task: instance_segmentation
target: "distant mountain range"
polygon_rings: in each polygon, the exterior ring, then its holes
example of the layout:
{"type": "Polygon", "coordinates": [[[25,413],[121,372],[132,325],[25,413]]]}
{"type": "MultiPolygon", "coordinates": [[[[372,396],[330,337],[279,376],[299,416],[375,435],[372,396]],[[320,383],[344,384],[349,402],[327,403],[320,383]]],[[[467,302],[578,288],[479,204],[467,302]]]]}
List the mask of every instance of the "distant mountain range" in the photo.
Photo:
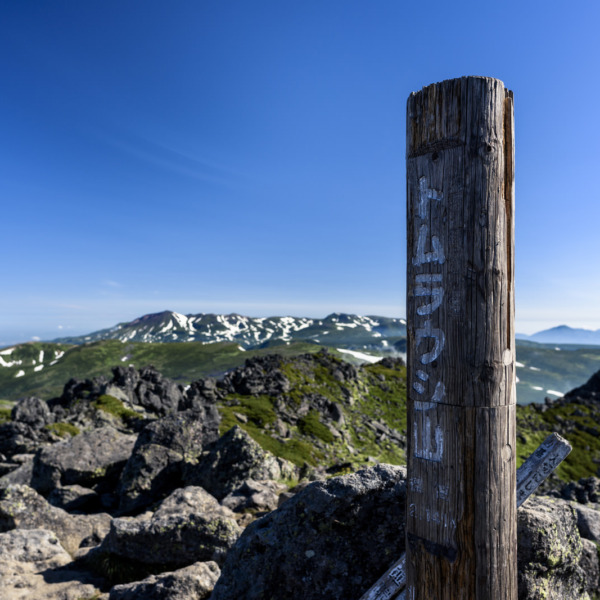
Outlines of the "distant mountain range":
{"type": "MultiPolygon", "coordinates": [[[[82,336],[61,338],[50,342],[31,342],[0,349],[0,401],[31,395],[50,397],[59,394],[65,381],[72,377],[81,378],[110,374],[110,368],[117,364],[133,365],[140,368],[152,363],[167,376],[185,384],[205,375],[220,376],[228,370],[241,365],[246,359],[271,353],[289,356],[316,351],[323,347],[347,361],[355,363],[374,362],[386,356],[406,356],[406,322],[399,318],[333,313],[322,319],[287,317],[252,318],[235,314],[224,315],[212,314],[183,315],[175,312],[165,311],[148,315],[82,336]]],[[[517,378],[517,397],[520,404],[543,401],[544,397],[556,398],[585,381],[600,368],[600,332],[560,326],[530,336],[518,335],[516,356],[517,378]]]]}
{"type": "Polygon", "coordinates": [[[83,336],[60,338],[52,342],[77,345],[111,339],[123,342],[162,343],[183,342],[199,342],[204,343],[235,342],[244,350],[264,348],[274,344],[303,341],[333,347],[339,346],[364,350],[405,351],[406,323],[404,319],[373,316],[362,316],[340,313],[333,313],[322,319],[301,318],[288,316],[283,317],[253,318],[236,314],[223,315],[213,314],[185,315],[170,311],[145,315],[130,322],[121,323],[111,328],[98,331],[83,336]]]}
{"type": "Polygon", "coordinates": [[[595,331],[579,328],[572,328],[566,325],[561,325],[556,327],[541,331],[531,335],[519,334],[516,335],[517,339],[527,340],[539,343],[577,344],[594,345],[600,345],[600,329],[595,331]]]}
{"type": "MultiPolygon", "coordinates": [[[[110,339],[125,342],[163,343],[180,342],[199,342],[203,343],[236,342],[244,350],[268,347],[272,343],[303,341],[332,347],[341,346],[362,349],[389,351],[392,345],[406,338],[406,323],[405,319],[376,316],[364,316],[342,313],[333,313],[322,319],[286,316],[282,317],[254,318],[235,314],[206,314],[184,315],[170,310],[142,316],[132,321],[120,323],[113,327],[80,336],[58,338],[52,341],[56,343],[81,344],[110,339]]],[[[531,335],[517,334],[517,339],[546,344],[600,345],[600,329],[595,331],[561,325],[531,335]]],[[[401,342],[399,350],[405,352],[405,342],[401,342]]]]}

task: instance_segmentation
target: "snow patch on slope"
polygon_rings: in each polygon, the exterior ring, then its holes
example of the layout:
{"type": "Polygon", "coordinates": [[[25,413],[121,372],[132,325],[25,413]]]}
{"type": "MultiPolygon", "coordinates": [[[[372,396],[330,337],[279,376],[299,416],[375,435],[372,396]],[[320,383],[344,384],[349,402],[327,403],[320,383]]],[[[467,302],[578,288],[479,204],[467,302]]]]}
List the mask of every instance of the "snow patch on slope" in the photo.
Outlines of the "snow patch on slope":
{"type": "Polygon", "coordinates": [[[338,348],[337,350],[341,353],[346,353],[358,359],[366,362],[373,363],[380,361],[382,357],[379,357],[360,352],[344,349],[338,348]]]}

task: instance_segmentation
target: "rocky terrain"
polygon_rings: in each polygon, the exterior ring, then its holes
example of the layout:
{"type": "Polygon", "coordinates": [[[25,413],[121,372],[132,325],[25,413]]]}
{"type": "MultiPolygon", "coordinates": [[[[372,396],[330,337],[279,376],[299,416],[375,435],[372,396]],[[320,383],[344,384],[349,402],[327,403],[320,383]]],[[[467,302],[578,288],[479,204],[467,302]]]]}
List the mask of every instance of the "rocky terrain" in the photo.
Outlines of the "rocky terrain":
{"type": "MultiPolygon", "coordinates": [[[[291,358],[274,355],[254,358],[217,380],[206,377],[184,386],[162,376],[156,369],[115,368],[111,377],[68,381],[61,395],[47,400],[29,396],[16,403],[0,425],[0,598],[62,600],[207,599],[311,598],[358,599],[404,551],[405,467],[405,369],[401,361],[390,359],[357,368],[325,352],[291,358]]],[[[555,480],[544,496],[531,497],[519,510],[519,597],[523,599],[595,599],[600,589],[597,545],[600,541],[600,479],[588,477],[577,482],[555,480]]],[[[528,444],[557,422],[566,433],[583,431],[600,390],[600,375],[561,401],[532,407],[520,420],[538,428],[522,430],[528,444]],[[572,421],[555,419],[567,411],[581,411],[572,421]]]]}

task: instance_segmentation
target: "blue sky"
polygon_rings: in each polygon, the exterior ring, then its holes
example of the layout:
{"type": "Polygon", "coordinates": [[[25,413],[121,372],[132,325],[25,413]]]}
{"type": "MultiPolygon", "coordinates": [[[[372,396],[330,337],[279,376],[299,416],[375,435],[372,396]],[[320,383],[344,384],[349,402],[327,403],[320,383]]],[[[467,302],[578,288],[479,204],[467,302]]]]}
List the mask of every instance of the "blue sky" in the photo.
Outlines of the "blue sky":
{"type": "Polygon", "coordinates": [[[516,277],[517,331],[529,333],[560,324],[600,329],[600,187],[596,181],[600,163],[600,77],[600,4],[593,2],[428,2],[327,0],[277,1],[29,0],[0,4],[0,187],[3,259],[0,264],[0,346],[30,339],[84,333],[166,308],[184,313],[237,312],[252,316],[281,315],[322,316],[335,311],[405,316],[405,110],[407,95],[431,83],[468,74],[499,77],[515,94],[516,146],[516,277]]]}

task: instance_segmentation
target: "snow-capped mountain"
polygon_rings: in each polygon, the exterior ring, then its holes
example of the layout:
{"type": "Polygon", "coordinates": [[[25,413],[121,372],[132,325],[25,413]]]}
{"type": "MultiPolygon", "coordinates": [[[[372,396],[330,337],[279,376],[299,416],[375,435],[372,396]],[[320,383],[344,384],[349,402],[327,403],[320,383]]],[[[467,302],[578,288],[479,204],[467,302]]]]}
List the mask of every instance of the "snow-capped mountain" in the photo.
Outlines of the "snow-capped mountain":
{"type": "Polygon", "coordinates": [[[60,338],[56,342],[80,344],[109,339],[115,339],[125,342],[200,342],[205,343],[236,342],[244,349],[256,348],[276,343],[296,341],[309,341],[328,346],[340,345],[359,348],[390,348],[406,337],[406,323],[404,319],[373,316],[362,316],[339,313],[334,313],[322,319],[289,316],[281,317],[254,318],[235,314],[224,315],[210,314],[185,315],[170,311],[145,315],[127,323],[121,323],[113,327],[78,337],[60,338]]]}

